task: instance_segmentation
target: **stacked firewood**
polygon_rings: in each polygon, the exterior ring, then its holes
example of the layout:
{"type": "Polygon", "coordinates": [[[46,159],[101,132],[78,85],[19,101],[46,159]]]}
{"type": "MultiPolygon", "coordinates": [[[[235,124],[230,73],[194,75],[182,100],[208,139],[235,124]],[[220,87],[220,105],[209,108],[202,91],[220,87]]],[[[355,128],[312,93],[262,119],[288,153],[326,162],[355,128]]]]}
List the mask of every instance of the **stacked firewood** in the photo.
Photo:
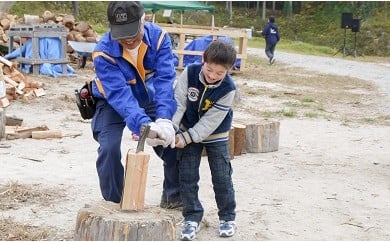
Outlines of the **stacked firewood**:
{"type": "MultiPolygon", "coordinates": [[[[22,18],[16,15],[8,14],[0,14],[0,45],[7,46],[9,40],[7,32],[11,26],[16,25],[20,25],[27,24],[31,25],[40,24],[61,24],[65,26],[67,30],[67,40],[77,41],[82,42],[97,42],[98,35],[93,29],[91,25],[83,21],[75,22],[75,19],[73,15],[65,14],[61,14],[57,16],[49,11],[45,11],[42,16],[30,15],[24,15],[22,18]]],[[[21,42],[18,38],[14,38],[13,46],[17,48],[21,42]]],[[[74,51],[68,44],[67,51],[68,53],[72,53],[74,51]]]]}
{"type": "Polygon", "coordinates": [[[30,76],[26,76],[19,72],[17,68],[17,63],[13,62],[7,60],[0,56],[0,82],[2,82],[5,87],[5,96],[0,98],[0,108],[7,107],[11,101],[18,99],[24,102],[27,102],[35,97],[39,97],[45,95],[45,92],[43,88],[43,83],[38,81],[33,80],[30,76]]]}

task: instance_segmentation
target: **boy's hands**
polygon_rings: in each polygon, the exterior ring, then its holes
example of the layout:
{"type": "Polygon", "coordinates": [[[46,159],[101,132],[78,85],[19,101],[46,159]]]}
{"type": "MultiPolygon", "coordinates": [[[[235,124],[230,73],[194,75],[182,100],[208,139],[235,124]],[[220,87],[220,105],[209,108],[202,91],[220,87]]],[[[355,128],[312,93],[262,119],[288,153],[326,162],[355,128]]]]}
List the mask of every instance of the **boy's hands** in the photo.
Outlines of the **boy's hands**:
{"type": "Polygon", "coordinates": [[[186,144],[184,140],[180,134],[177,134],[175,139],[176,143],[175,141],[175,147],[179,148],[183,148],[187,145],[186,144]]]}
{"type": "Polygon", "coordinates": [[[171,121],[167,119],[157,119],[156,121],[149,124],[150,126],[150,130],[155,132],[158,136],[155,138],[147,138],[146,141],[148,145],[152,146],[156,146],[163,145],[161,146],[166,147],[170,146],[172,148],[176,147],[175,146],[175,131],[173,127],[172,121],[171,121]]]}

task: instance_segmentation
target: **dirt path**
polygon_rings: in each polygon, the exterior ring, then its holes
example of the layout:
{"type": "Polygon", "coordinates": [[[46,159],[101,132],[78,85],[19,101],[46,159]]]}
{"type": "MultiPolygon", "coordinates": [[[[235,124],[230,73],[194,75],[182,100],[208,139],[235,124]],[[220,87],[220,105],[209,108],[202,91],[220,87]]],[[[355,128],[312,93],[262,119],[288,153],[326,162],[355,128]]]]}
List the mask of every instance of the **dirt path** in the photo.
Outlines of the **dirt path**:
{"type": "MultiPolygon", "coordinates": [[[[232,161],[237,204],[237,234],[228,240],[390,240],[390,179],[390,126],[376,123],[352,122],[345,123],[337,119],[280,116],[280,142],[278,151],[269,153],[250,153],[235,157],[232,161]]],[[[44,231],[43,239],[54,240],[72,240],[78,210],[86,204],[101,200],[95,165],[97,143],[91,138],[90,121],[82,121],[73,100],[73,90],[94,75],[89,64],[86,70],[77,70],[79,77],[63,78],[33,77],[46,83],[46,96],[32,100],[29,104],[14,101],[7,109],[7,114],[24,118],[26,126],[46,125],[52,129],[60,129],[67,136],[61,139],[49,140],[22,139],[2,141],[0,151],[0,217],[1,239],[12,240],[16,238],[29,240],[33,237],[22,237],[29,224],[34,232],[44,231]],[[20,184],[24,199],[8,199],[11,184],[20,184]]],[[[385,77],[390,76],[386,63],[375,65],[338,59],[278,53],[276,67],[299,74],[303,69],[286,65],[298,65],[317,72],[309,74],[315,76],[318,71],[367,79],[371,78],[385,81],[384,88],[388,87],[385,77]],[[361,76],[351,70],[365,70],[361,76]],[[336,68],[345,65],[349,68],[336,68]]],[[[200,197],[205,209],[205,215],[197,240],[221,240],[217,234],[217,214],[207,161],[203,159],[201,167],[200,197]]],[[[145,203],[149,206],[157,206],[160,198],[162,175],[162,163],[156,156],[152,155],[149,168],[145,203]]],[[[237,82],[254,84],[253,88],[277,90],[285,86],[271,82],[266,85],[259,79],[244,79],[236,75],[237,82]]],[[[267,94],[267,100],[261,95],[249,95],[252,101],[258,101],[257,109],[263,108],[262,103],[266,101],[281,105],[286,101],[267,94]]],[[[255,112],[244,112],[239,109],[235,112],[235,120],[246,121],[261,119],[255,112]]],[[[122,145],[123,154],[137,143],[131,140],[130,132],[126,131],[122,145]]],[[[350,112],[369,112],[371,106],[363,106],[350,112]]],[[[263,56],[263,50],[250,49],[248,53],[263,56]]],[[[390,103],[379,95],[379,99],[388,108],[390,103]]],[[[372,93],[361,86],[359,92],[372,93]]],[[[171,211],[174,215],[180,218],[179,211],[171,211]]],[[[382,110],[383,116],[390,115],[386,110],[382,110]]],[[[301,84],[297,89],[309,88],[301,84]]],[[[243,100],[249,94],[243,92],[243,100]]],[[[146,151],[153,153],[148,146],[146,151]]],[[[309,75],[306,70],[302,75],[309,75]]]]}

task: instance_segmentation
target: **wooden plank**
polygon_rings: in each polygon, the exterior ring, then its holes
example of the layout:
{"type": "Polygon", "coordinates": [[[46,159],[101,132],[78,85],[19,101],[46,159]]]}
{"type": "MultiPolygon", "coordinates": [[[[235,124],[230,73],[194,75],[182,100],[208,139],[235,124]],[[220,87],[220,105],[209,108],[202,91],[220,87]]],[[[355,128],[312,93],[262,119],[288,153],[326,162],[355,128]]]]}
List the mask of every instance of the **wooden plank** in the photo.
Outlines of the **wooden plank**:
{"type": "Polygon", "coordinates": [[[129,150],[127,154],[126,162],[124,183],[121,202],[120,203],[120,209],[125,210],[139,211],[144,209],[144,203],[147,177],[148,167],[150,155],[144,152],[140,152],[136,153],[133,151],[129,150]]]}
{"type": "Polygon", "coordinates": [[[10,67],[12,67],[12,62],[8,60],[1,56],[0,57],[0,62],[1,62],[10,67]]]}
{"type": "Polygon", "coordinates": [[[28,127],[10,126],[6,126],[6,138],[11,140],[12,139],[27,138],[31,138],[32,136],[32,132],[35,131],[43,131],[48,130],[48,127],[46,125],[42,125],[42,126],[33,127],[33,128],[28,127]]]}
{"type": "Polygon", "coordinates": [[[32,131],[32,138],[35,139],[43,139],[58,138],[62,138],[62,134],[61,130],[46,130],[44,131],[32,131]]]}

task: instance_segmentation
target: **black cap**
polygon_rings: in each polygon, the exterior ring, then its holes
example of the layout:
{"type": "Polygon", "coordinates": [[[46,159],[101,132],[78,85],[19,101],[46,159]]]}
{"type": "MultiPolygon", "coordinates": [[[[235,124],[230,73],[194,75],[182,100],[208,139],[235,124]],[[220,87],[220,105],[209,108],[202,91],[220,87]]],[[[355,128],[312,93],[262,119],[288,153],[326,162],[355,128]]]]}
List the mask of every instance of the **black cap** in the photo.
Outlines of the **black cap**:
{"type": "Polygon", "coordinates": [[[111,35],[112,39],[119,40],[117,39],[134,38],[139,34],[140,30],[141,19],[144,13],[144,7],[140,2],[136,1],[111,1],[108,6],[107,11],[107,15],[111,30],[111,35]]]}

